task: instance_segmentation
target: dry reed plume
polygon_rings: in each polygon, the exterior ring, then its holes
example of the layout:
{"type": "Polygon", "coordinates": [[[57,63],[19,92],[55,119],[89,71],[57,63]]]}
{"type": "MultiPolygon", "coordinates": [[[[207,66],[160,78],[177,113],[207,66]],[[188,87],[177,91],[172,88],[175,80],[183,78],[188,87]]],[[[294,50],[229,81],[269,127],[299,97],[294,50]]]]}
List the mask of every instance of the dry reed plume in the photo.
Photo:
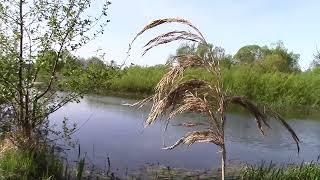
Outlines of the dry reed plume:
{"type": "MultiPolygon", "coordinates": [[[[294,131],[279,114],[265,107],[261,108],[245,97],[237,96],[233,96],[225,92],[223,87],[220,67],[219,62],[215,57],[212,49],[208,48],[208,53],[201,57],[196,54],[186,54],[174,56],[168,71],[156,86],[154,95],[135,104],[142,106],[149,101],[153,102],[152,108],[145,122],[146,127],[165,115],[168,115],[167,123],[176,116],[183,113],[192,112],[200,113],[206,117],[205,122],[194,123],[188,122],[180,124],[178,126],[192,127],[202,125],[208,127],[204,131],[192,131],[186,134],[174,144],[163,149],[172,149],[181,144],[191,145],[197,142],[213,143],[221,148],[222,158],[221,165],[222,171],[221,178],[225,178],[226,151],[225,142],[225,117],[227,109],[233,104],[241,106],[255,117],[259,129],[264,135],[264,127],[270,128],[268,121],[271,118],[279,121],[291,135],[297,146],[299,153],[299,139],[294,131]],[[186,70],[193,67],[202,68],[212,74],[212,81],[206,81],[198,79],[187,80],[183,75],[186,70]]],[[[168,18],[153,21],[142,29],[136,36],[130,44],[129,51],[131,46],[136,39],[145,32],[160,25],[170,23],[176,23],[186,25],[191,31],[173,31],[162,34],[150,40],[144,47],[143,55],[155,47],[176,41],[191,41],[209,47],[207,42],[199,30],[187,20],[176,18],[168,18]]]]}

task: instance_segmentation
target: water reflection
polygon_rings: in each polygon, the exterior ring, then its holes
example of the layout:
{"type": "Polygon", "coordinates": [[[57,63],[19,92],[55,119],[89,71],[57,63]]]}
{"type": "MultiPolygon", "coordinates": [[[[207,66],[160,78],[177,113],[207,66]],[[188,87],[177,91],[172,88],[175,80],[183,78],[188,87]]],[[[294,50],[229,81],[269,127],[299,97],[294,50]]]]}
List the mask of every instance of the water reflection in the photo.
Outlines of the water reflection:
{"type": "MultiPolygon", "coordinates": [[[[183,146],[171,151],[167,151],[160,149],[163,145],[163,134],[162,130],[164,126],[163,122],[157,123],[145,129],[143,127],[143,121],[148,113],[148,107],[140,109],[130,107],[126,105],[136,101],[122,98],[94,96],[87,96],[80,103],[69,104],[50,117],[53,120],[57,123],[65,117],[80,124],[87,123],[74,135],[74,139],[78,139],[81,145],[82,152],[87,152],[90,160],[98,166],[104,168],[106,161],[106,157],[109,156],[113,167],[120,169],[133,169],[147,163],[157,163],[182,168],[207,169],[219,166],[220,158],[217,147],[210,144],[196,144],[189,148],[183,146]]],[[[227,150],[229,154],[229,160],[236,161],[255,163],[265,160],[281,163],[296,162],[315,160],[319,154],[320,142],[319,134],[320,130],[320,122],[309,119],[290,119],[289,123],[296,131],[301,140],[301,154],[297,154],[296,147],[288,132],[276,122],[271,122],[271,129],[268,130],[265,137],[261,135],[256,126],[255,120],[251,117],[245,114],[228,114],[228,120],[226,125],[227,143],[227,150]]],[[[166,134],[164,135],[167,145],[172,143],[185,133],[187,129],[175,126],[170,126],[166,134]]],[[[200,118],[192,114],[182,116],[175,119],[173,123],[179,123],[186,120],[194,120],[200,118]]],[[[76,156],[77,150],[68,152],[71,158],[76,156]]]]}

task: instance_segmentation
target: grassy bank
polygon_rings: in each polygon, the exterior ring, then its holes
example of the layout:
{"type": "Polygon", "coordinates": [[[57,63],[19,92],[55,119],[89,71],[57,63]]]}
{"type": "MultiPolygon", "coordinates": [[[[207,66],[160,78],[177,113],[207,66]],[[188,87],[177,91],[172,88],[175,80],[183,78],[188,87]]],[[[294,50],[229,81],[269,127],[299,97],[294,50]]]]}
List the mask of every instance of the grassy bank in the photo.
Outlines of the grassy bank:
{"type": "Polygon", "coordinates": [[[10,141],[6,140],[1,140],[0,167],[0,179],[40,179],[38,178],[47,179],[60,179],[64,178],[66,174],[64,166],[62,162],[54,152],[50,152],[46,149],[37,150],[33,151],[29,150],[25,150],[15,147],[10,141]]]}
{"type": "Polygon", "coordinates": [[[264,164],[264,163],[258,166],[249,166],[244,169],[241,173],[239,177],[241,179],[252,180],[250,179],[261,180],[312,180],[316,180],[320,179],[320,165],[317,163],[312,162],[310,163],[306,163],[299,165],[293,165],[285,167],[279,167],[272,163],[268,164],[264,164]]]}
{"type": "MultiPolygon", "coordinates": [[[[246,165],[246,166],[241,165],[228,167],[226,173],[226,179],[229,180],[311,180],[315,180],[319,179],[320,175],[320,165],[317,163],[307,163],[299,165],[292,165],[279,167],[278,165],[271,163],[269,164],[263,163],[257,166],[246,165]]],[[[220,169],[210,170],[194,170],[178,168],[172,168],[163,166],[155,165],[149,165],[141,168],[137,171],[126,176],[119,178],[124,179],[175,179],[182,180],[188,179],[192,180],[197,179],[214,179],[218,180],[221,179],[220,175],[221,171],[220,169]]]]}
{"type": "MultiPolygon", "coordinates": [[[[287,73],[279,72],[264,72],[255,67],[248,65],[236,65],[229,68],[224,68],[222,72],[224,87],[229,93],[246,96],[261,104],[267,104],[277,108],[300,108],[304,109],[309,108],[320,108],[320,71],[316,70],[304,72],[287,73]]],[[[99,73],[91,74],[92,70],[81,69],[82,73],[77,73],[73,75],[64,76],[64,80],[60,82],[60,88],[92,94],[140,97],[145,97],[154,92],[154,88],[161,77],[167,71],[165,66],[160,65],[148,67],[134,66],[121,70],[117,70],[106,67],[99,73]]],[[[210,80],[210,75],[206,72],[196,69],[192,69],[185,75],[184,79],[199,78],[210,80]]]]}
{"type": "MultiPolygon", "coordinates": [[[[194,170],[168,167],[159,165],[147,165],[135,170],[122,175],[120,174],[110,172],[88,169],[89,165],[86,164],[86,159],[82,158],[75,166],[69,166],[56,154],[51,151],[42,151],[32,152],[14,148],[11,144],[5,143],[2,140],[1,144],[0,165],[0,179],[82,179],[191,179],[220,179],[220,169],[208,170],[194,170]]],[[[294,165],[282,166],[271,163],[262,163],[259,165],[239,165],[229,164],[226,172],[227,176],[226,179],[233,180],[249,180],[253,179],[258,180],[297,180],[318,179],[320,176],[320,164],[311,162],[312,163],[303,163],[299,165],[294,165]]]]}
{"type": "MultiPolygon", "coordinates": [[[[255,166],[248,165],[244,166],[236,166],[228,168],[226,174],[226,179],[231,180],[311,180],[315,180],[319,179],[320,175],[320,165],[317,163],[306,163],[299,165],[292,165],[279,167],[278,165],[271,163],[267,164],[263,162],[261,165],[255,166]]],[[[192,170],[173,168],[161,166],[154,165],[152,166],[147,166],[141,169],[134,174],[129,175],[126,179],[191,179],[189,180],[197,179],[221,179],[220,175],[221,171],[219,169],[206,171],[202,170],[192,170]]]]}
{"type": "Polygon", "coordinates": [[[1,138],[0,143],[0,179],[20,179],[24,180],[35,179],[46,179],[50,180],[55,179],[59,180],[60,179],[82,179],[82,177],[86,175],[85,170],[85,161],[83,158],[79,158],[79,161],[73,165],[69,165],[65,158],[53,147],[47,145],[35,148],[35,149],[24,148],[18,147],[14,144],[8,139],[1,138]]]}

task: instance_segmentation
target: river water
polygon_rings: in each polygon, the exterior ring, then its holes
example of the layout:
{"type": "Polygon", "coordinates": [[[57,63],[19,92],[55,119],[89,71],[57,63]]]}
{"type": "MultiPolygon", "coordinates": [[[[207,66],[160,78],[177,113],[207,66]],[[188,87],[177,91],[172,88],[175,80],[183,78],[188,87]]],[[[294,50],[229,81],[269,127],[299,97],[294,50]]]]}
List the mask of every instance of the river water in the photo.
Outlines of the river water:
{"type": "MultiPolygon", "coordinates": [[[[172,167],[203,170],[219,167],[220,159],[219,149],[213,144],[195,144],[189,147],[185,146],[181,146],[173,150],[162,150],[163,144],[170,145],[182,136],[189,129],[176,126],[169,126],[167,132],[163,134],[164,122],[162,121],[154,124],[144,129],[143,123],[149,111],[148,107],[140,109],[134,108],[126,105],[136,101],[123,98],[99,96],[87,96],[82,99],[80,103],[70,103],[51,116],[52,122],[58,124],[66,117],[72,122],[76,122],[81,128],[73,135],[73,139],[80,144],[81,154],[86,153],[87,161],[99,168],[105,168],[108,156],[114,171],[127,169],[132,170],[142,166],[148,163],[153,164],[159,164],[172,167]]],[[[294,129],[301,140],[301,153],[298,155],[295,144],[291,138],[290,134],[276,122],[271,122],[271,128],[267,131],[265,136],[261,135],[256,126],[255,119],[247,114],[228,114],[226,126],[226,134],[228,157],[228,163],[237,163],[241,162],[256,163],[261,163],[261,161],[271,161],[282,164],[295,163],[300,163],[306,161],[316,160],[320,152],[320,123],[317,119],[305,118],[289,119],[288,122],[294,129]]],[[[171,124],[178,124],[185,121],[194,120],[200,118],[195,115],[191,114],[176,118],[171,124]]],[[[78,147],[67,151],[67,153],[70,159],[76,159],[78,152],[78,147]]]]}

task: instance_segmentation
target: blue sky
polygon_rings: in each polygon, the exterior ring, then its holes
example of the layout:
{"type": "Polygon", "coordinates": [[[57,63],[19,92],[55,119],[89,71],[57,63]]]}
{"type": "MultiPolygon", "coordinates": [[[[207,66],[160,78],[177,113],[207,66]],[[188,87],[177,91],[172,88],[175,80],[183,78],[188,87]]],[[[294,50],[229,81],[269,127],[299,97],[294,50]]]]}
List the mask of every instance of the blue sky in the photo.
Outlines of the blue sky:
{"type": "MultiPolygon", "coordinates": [[[[201,30],[208,42],[213,43],[214,45],[224,47],[227,53],[234,54],[242,46],[251,44],[268,45],[281,40],[289,50],[301,55],[299,63],[303,69],[307,69],[319,45],[320,47],[320,22],[320,13],[318,10],[320,6],[320,1],[316,0],[307,0],[303,1],[299,0],[228,0],[220,1],[222,0],[113,0],[109,10],[109,17],[111,21],[107,26],[104,34],[78,52],[78,55],[86,57],[96,55],[95,50],[100,48],[106,53],[105,60],[114,60],[120,64],[126,57],[129,43],[137,32],[142,29],[144,25],[157,18],[174,17],[181,17],[189,20],[201,30]]],[[[143,65],[152,65],[165,63],[168,56],[174,53],[179,44],[179,42],[166,47],[162,47],[153,50],[143,57],[141,57],[142,44],[155,35],[168,30],[176,30],[184,27],[172,25],[167,26],[163,25],[166,27],[159,28],[141,37],[134,45],[127,63],[133,63],[143,65]]],[[[96,0],[95,2],[103,0],[96,0]]]]}

